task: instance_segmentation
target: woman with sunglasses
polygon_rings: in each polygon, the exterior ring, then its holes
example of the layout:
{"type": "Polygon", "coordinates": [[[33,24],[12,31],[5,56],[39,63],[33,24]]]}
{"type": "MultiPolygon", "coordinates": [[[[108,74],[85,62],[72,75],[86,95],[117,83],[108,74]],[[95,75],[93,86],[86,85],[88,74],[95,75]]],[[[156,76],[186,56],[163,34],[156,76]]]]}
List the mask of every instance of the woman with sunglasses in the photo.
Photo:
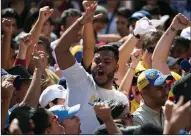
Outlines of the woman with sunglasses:
{"type": "Polygon", "coordinates": [[[142,71],[140,71],[135,74],[135,69],[137,66],[142,56],[142,54],[141,50],[136,50],[132,53],[131,54],[131,59],[132,61],[127,72],[122,81],[120,85],[119,90],[123,91],[125,95],[129,98],[130,102],[130,112],[133,113],[139,106],[140,101],[142,98],[139,91],[138,92],[137,83],[137,79],[139,75],[142,71]]]}

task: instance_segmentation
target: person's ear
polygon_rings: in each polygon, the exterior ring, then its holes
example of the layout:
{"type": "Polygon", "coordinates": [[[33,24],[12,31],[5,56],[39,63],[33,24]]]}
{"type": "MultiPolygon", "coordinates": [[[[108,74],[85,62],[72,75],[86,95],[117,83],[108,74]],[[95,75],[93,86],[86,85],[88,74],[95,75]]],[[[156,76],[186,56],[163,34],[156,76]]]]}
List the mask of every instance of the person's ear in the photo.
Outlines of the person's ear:
{"type": "Polygon", "coordinates": [[[117,72],[119,68],[119,67],[118,63],[115,68],[115,72],[117,72]]]}

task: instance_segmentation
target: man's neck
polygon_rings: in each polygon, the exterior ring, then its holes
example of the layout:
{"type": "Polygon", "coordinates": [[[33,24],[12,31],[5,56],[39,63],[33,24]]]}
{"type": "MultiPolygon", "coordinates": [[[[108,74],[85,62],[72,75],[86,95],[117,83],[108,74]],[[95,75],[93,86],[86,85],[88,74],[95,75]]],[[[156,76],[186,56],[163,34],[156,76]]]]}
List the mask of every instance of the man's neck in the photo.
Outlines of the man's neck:
{"type": "Polygon", "coordinates": [[[161,108],[161,105],[160,107],[150,103],[144,101],[144,104],[153,110],[157,112],[160,112],[161,108]]]}
{"type": "Polygon", "coordinates": [[[77,135],[75,134],[79,135],[80,134],[76,132],[75,133],[74,128],[65,128],[65,134],[69,135],[67,134],[72,135],[77,135]]]}

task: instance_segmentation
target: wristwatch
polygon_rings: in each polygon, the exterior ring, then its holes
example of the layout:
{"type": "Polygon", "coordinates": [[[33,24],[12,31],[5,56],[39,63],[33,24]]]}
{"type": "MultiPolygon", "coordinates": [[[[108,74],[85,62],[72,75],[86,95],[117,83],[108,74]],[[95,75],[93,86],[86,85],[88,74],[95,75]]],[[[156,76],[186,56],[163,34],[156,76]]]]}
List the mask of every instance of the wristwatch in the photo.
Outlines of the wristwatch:
{"type": "Polygon", "coordinates": [[[141,39],[141,36],[139,34],[135,35],[134,32],[135,31],[132,31],[133,37],[134,35],[137,39],[141,39]]]}

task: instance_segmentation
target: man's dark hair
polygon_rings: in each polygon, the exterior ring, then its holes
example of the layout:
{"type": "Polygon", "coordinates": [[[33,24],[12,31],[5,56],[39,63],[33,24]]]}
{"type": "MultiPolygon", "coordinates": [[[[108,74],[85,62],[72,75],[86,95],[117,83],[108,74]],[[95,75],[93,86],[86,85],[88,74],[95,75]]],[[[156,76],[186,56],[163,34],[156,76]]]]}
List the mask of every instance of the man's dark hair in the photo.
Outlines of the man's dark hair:
{"type": "Polygon", "coordinates": [[[183,37],[177,36],[176,36],[173,43],[173,47],[171,48],[175,48],[179,47],[185,49],[187,51],[188,51],[190,47],[190,43],[191,41],[190,40],[183,37]]]}
{"type": "MultiPolygon", "coordinates": [[[[113,119],[119,119],[119,117],[127,106],[127,104],[122,103],[124,102],[113,100],[109,101],[106,101],[106,102],[111,110],[111,115],[113,119]]],[[[101,119],[97,118],[100,124],[103,124],[103,121],[101,119]]]]}
{"type": "Polygon", "coordinates": [[[133,135],[162,135],[163,133],[163,128],[150,123],[146,124],[144,124],[138,128],[134,130],[133,135]]]}
{"type": "MultiPolygon", "coordinates": [[[[58,98],[56,98],[52,101],[51,102],[56,105],[58,102],[58,98]]],[[[47,109],[51,108],[50,107],[49,104],[46,106],[44,107],[47,109]]]]}
{"type": "Polygon", "coordinates": [[[117,15],[120,16],[124,17],[125,18],[128,20],[129,16],[130,18],[132,14],[132,11],[124,7],[122,7],[117,10],[117,15]]]}
{"type": "Polygon", "coordinates": [[[21,27],[20,17],[18,13],[17,13],[15,9],[11,8],[5,8],[7,9],[3,9],[1,12],[1,17],[4,18],[13,18],[17,21],[16,22],[17,27],[21,27]]]}
{"type": "Polygon", "coordinates": [[[162,36],[164,32],[161,30],[157,30],[156,32],[154,31],[155,32],[150,32],[145,35],[142,40],[143,44],[142,42],[142,49],[145,50],[149,47],[155,47],[158,42],[162,36]]]}
{"type": "Polygon", "coordinates": [[[95,47],[95,49],[94,53],[98,53],[98,52],[106,50],[107,51],[112,51],[114,54],[114,56],[116,60],[117,63],[119,59],[119,55],[118,46],[114,44],[112,44],[108,45],[110,44],[103,46],[99,46],[95,47]]]}
{"type": "Polygon", "coordinates": [[[46,110],[42,108],[33,108],[29,106],[22,106],[18,107],[14,110],[12,112],[9,118],[9,124],[16,118],[19,122],[19,126],[22,132],[25,133],[32,131],[35,133],[33,134],[44,134],[45,130],[49,127],[50,127],[49,118],[48,114],[46,110]],[[36,128],[31,128],[31,126],[29,122],[29,120],[33,120],[35,127],[36,128]]]}
{"type": "Polygon", "coordinates": [[[66,22],[67,18],[72,17],[81,17],[82,15],[82,14],[79,10],[71,8],[70,9],[63,11],[62,15],[61,16],[61,25],[65,26],[66,24],[66,22]]]}

